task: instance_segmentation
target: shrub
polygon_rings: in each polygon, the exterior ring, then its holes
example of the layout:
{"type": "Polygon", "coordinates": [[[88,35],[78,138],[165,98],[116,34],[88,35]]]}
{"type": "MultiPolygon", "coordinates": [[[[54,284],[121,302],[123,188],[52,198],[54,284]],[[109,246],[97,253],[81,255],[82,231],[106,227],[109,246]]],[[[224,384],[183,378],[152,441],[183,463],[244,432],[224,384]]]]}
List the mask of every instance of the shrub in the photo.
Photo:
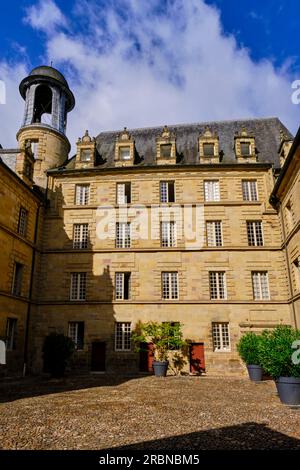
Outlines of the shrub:
{"type": "Polygon", "coordinates": [[[57,377],[62,377],[64,374],[66,365],[68,360],[72,355],[74,351],[75,346],[72,340],[68,337],[62,334],[52,333],[46,337],[44,343],[43,348],[44,372],[50,372],[52,376],[57,377]]]}
{"type": "Polygon", "coordinates": [[[252,332],[246,332],[240,339],[237,345],[237,349],[242,360],[248,365],[260,365],[259,351],[259,347],[261,340],[262,336],[256,334],[252,332]]]}
{"type": "Polygon", "coordinates": [[[271,331],[264,331],[262,335],[262,339],[259,346],[259,360],[262,367],[269,375],[275,379],[282,377],[300,377],[300,364],[294,364],[292,360],[292,356],[295,351],[292,347],[292,345],[295,340],[300,340],[300,330],[293,329],[291,326],[279,325],[271,331]]]}
{"type": "Polygon", "coordinates": [[[178,350],[184,347],[186,343],[182,338],[181,326],[180,323],[176,323],[164,322],[160,323],[156,322],[147,322],[145,323],[138,323],[135,330],[132,334],[132,340],[136,346],[136,350],[141,350],[140,345],[142,343],[152,343],[153,347],[154,359],[158,361],[167,361],[168,359],[170,350],[178,350]]]}

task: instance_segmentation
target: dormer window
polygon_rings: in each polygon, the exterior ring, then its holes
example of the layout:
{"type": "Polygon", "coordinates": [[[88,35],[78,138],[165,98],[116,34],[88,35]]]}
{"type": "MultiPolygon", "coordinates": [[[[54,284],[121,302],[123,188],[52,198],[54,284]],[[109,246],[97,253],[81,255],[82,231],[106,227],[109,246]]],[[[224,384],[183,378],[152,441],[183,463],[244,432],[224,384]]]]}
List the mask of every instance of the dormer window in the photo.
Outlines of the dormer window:
{"type": "Polygon", "coordinates": [[[125,126],[124,129],[116,138],[115,147],[115,158],[114,158],[116,166],[130,166],[134,165],[135,144],[134,140],[125,126]]]}
{"type": "Polygon", "coordinates": [[[128,146],[124,146],[126,147],[120,147],[119,150],[119,156],[120,160],[130,160],[130,147],[128,146]]]}
{"type": "Polygon", "coordinates": [[[81,152],[81,161],[89,162],[91,159],[91,150],[89,149],[82,149],[81,152]]]}
{"type": "Polygon", "coordinates": [[[242,163],[257,162],[257,153],[255,145],[255,138],[252,133],[248,133],[244,127],[241,131],[236,133],[234,139],[234,148],[236,156],[237,161],[242,163]]]}
{"type": "Polygon", "coordinates": [[[214,154],[214,149],[215,145],[212,143],[204,143],[203,146],[203,155],[207,157],[213,157],[215,153],[214,154]]]}
{"type": "Polygon", "coordinates": [[[247,157],[251,155],[251,146],[249,142],[241,142],[240,145],[241,152],[241,156],[247,157]]]}
{"type": "Polygon", "coordinates": [[[78,139],[77,144],[77,152],[75,162],[75,169],[87,168],[91,168],[95,166],[96,160],[96,142],[95,138],[90,137],[88,131],[86,131],[84,136],[78,139]]]}
{"type": "Polygon", "coordinates": [[[220,163],[219,148],[219,140],[218,135],[214,133],[207,127],[204,132],[199,136],[199,157],[200,163],[220,163]]]}
{"type": "Polygon", "coordinates": [[[162,133],[156,138],[157,154],[157,163],[162,165],[167,164],[176,164],[176,138],[174,133],[169,130],[167,126],[164,126],[162,133]]]}
{"type": "Polygon", "coordinates": [[[162,158],[170,158],[171,156],[172,145],[170,144],[161,144],[160,149],[160,154],[162,158]]]}

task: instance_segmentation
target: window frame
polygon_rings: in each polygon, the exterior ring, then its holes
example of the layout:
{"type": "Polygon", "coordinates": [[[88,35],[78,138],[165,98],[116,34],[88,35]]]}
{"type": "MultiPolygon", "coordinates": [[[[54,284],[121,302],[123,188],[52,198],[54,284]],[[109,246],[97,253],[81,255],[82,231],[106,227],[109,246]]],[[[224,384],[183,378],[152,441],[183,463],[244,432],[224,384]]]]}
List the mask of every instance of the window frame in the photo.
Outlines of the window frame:
{"type": "Polygon", "coordinates": [[[84,350],[84,321],[69,321],[68,324],[68,337],[73,341],[75,345],[75,349],[78,351],[84,350]],[[73,326],[75,326],[75,339],[73,339],[73,338],[70,331],[73,326]],[[83,334],[82,335],[82,337],[80,341],[78,341],[79,335],[79,333],[83,334]],[[82,331],[80,333],[79,331],[79,326],[82,326],[82,331]]]}
{"type": "Polygon", "coordinates": [[[116,204],[131,204],[131,182],[119,182],[117,183],[116,184],[116,204]],[[122,191],[119,190],[123,187],[122,191]]]}
{"type": "Polygon", "coordinates": [[[226,271],[209,271],[209,282],[210,300],[227,300],[227,294],[226,275],[226,271]]]}
{"type": "Polygon", "coordinates": [[[161,278],[162,300],[169,300],[174,301],[179,300],[179,280],[178,271],[163,271],[161,274],[161,278]],[[165,294],[168,292],[168,295],[165,294]]]}
{"type": "Polygon", "coordinates": [[[160,203],[165,204],[171,203],[175,203],[176,201],[175,181],[173,180],[163,180],[161,181],[160,182],[160,203]],[[167,200],[162,200],[165,199],[167,200]],[[169,200],[172,199],[174,200],[169,200]]]}
{"type": "Polygon", "coordinates": [[[89,228],[89,224],[87,223],[76,223],[74,224],[73,225],[73,249],[78,250],[87,249],[88,247],[89,228]],[[79,226],[79,234],[77,233],[76,232],[78,228],[79,226]]]}
{"type": "Polygon", "coordinates": [[[115,300],[122,301],[132,300],[131,299],[131,272],[125,271],[127,272],[116,272],[115,275],[115,300]],[[126,282],[127,284],[127,290],[128,294],[127,298],[125,297],[126,289],[126,282]]]}
{"type": "Polygon", "coordinates": [[[212,322],[212,329],[213,351],[216,352],[231,352],[231,342],[230,333],[229,322],[212,322]],[[226,331],[222,328],[226,325],[226,331]],[[217,346],[218,342],[220,345],[220,347],[217,346]],[[227,342],[226,339],[226,335],[227,337],[227,342]]]}
{"type": "Polygon", "coordinates": [[[177,245],[177,232],[176,221],[161,221],[160,224],[160,244],[162,248],[169,248],[176,247],[177,245]],[[163,228],[167,226],[167,229],[163,228]]]}
{"type": "Polygon", "coordinates": [[[131,243],[132,239],[131,234],[131,223],[129,222],[116,222],[116,238],[115,247],[118,248],[131,248],[131,243]],[[121,231],[120,229],[121,225],[123,227],[121,231]],[[120,235],[121,233],[122,237],[120,238],[119,234],[120,235]]]}
{"type": "Polygon", "coordinates": [[[220,185],[220,180],[218,179],[213,179],[211,180],[204,180],[204,198],[205,202],[220,202],[221,200],[220,185]],[[211,196],[213,197],[211,199],[210,195],[211,196]]]}
{"type": "Polygon", "coordinates": [[[28,214],[29,214],[28,210],[21,206],[19,211],[18,230],[18,234],[24,237],[26,237],[27,233],[28,223],[28,214]]]}
{"type": "Polygon", "coordinates": [[[22,263],[16,262],[14,264],[13,276],[12,287],[11,293],[16,296],[22,296],[22,286],[23,280],[24,266],[22,263]]]}
{"type": "Polygon", "coordinates": [[[223,245],[223,238],[222,221],[220,220],[209,220],[207,221],[206,222],[206,243],[207,247],[222,247],[223,245]],[[211,234],[210,232],[211,229],[211,234]]]}
{"type": "Polygon", "coordinates": [[[131,322],[115,322],[115,336],[114,340],[115,350],[117,352],[130,352],[131,350],[131,322]],[[117,347],[120,346],[120,342],[118,341],[121,339],[121,347],[117,347]],[[121,328],[121,333],[119,330],[118,332],[120,326],[121,328]],[[119,337],[117,336],[120,335],[119,337]]]}
{"type": "Polygon", "coordinates": [[[270,290],[269,279],[269,275],[268,271],[252,271],[251,274],[252,281],[253,299],[255,301],[267,301],[271,300],[270,290]],[[263,293],[265,288],[267,288],[267,297],[264,297],[263,293]],[[266,279],[266,284],[264,287],[262,284],[262,278],[266,279]],[[255,296],[257,292],[256,287],[259,287],[259,297],[255,296]],[[259,284],[255,282],[255,278],[259,280],[259,284]]]}
{"type": "Polygon", "coordinates": [[[253,221],[249,219],[246,223],[248,246],[259,247],[265,246],[264,245],[264,238],[263,225],[263,221],[261,220],[257,220],[253,221]]]}
{"type": "Polygon", "coordinates": [[[16,347],[17,327],[17,318],[9,317],[7,317],[6,326],[6,342],[5,340],[7,352],[8,351],[12,351],[17,349],[16,347]]]}
{"type": "Polygon", "coordinates": [[[86,184],[75,184],[75,205],[78,206],[85,206],[89,205],[90,201],[90,184],[88,183],[86,184]]]}
{"type": "Polygon", "coordinates": [[[87,273],[85,272],[72,272],[71,274],[70,291],[70,301],[85,301],[86,299],[86,289],[87,273]],[[75,281],[76,277],[78,279],[75,281]],[[72,294],[76,293],[76,295],[72,294]]]}
{"type": "Polygon", "coordinates": [[[251,202],[255,202],[259,201],[257,180],[252,179],[254,180],[248,179],[250,180],[242,180],[242,191],[243,201],[251,202]],[[253,191],[253,186],[251,185],[254,185],[255,191],[253,191]]]}

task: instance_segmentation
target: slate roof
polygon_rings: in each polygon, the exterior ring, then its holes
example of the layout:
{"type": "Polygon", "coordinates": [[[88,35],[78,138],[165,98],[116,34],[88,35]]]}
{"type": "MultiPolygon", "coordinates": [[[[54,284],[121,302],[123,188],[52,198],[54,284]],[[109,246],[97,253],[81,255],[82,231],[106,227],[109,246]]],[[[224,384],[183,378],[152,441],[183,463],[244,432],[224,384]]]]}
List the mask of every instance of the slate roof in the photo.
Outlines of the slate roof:
{"type": "Polygon", "coordinates": [[[16,162],[17,154],[19,153],[18,149],[4,149],[0,148],[0,157],[3,162],[13,171],[15,172],[16,166],[16,162]]]}
{"type": "MultiPolygon", "coordinates": [[[[293,136],[278,118],[270,117],[272,118],[204,122],[191,124],[175,125],[168,125],[169,131],[176,133],[176,145],[178,157],[178,165],[187,165],[199,164],[198,145],[198,141],[199,135],[203,133],[207,127],[219,136],[219,150],[224,152],[222,163],[226,164],[235,163],[236,159],[234,151],[234,139],[236,132],[240,133],[243,127],[249,133],[253,133],[258,153],[258,162],[263,163],[270,163],[276,168],[280,168],[278,150],[280,142],[280,130],[289,138],[293,140],[293,136]]],[[[163,126],[158,127],[153,127],[134,129],[127,129],[135,141],[135,146],[137,154],[136,164],[133,166],[143,167],[156,165],[156,137],[162,134],[163,126]]],[[[96,138],[99,161],[97,166],[104,169],[114,167],[114,154],[116,138],[123,130],[104,132],[100,133],[96,138]]],[[[65,166],[66,169],[74,169],[74,158],[71,158],[65,166]]]]}

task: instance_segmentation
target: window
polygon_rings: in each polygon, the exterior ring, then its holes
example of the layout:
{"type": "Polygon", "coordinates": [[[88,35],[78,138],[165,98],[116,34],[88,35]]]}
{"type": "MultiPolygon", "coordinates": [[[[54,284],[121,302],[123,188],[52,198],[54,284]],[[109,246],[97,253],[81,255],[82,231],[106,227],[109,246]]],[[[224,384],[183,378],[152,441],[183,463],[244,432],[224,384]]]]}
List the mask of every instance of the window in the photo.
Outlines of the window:
{"type": "Polygon", "coordinates": [[[296,289],[299,290],[300,290],[300,265],[299,258],[293,262],[293,264],[295,275],[296,289]]]}
{"type": "Polygon", "coordinates": [[[163,158],[169,158],[171,157],[171,153],[172,145],[170,144],[161,144],[160,147],[160,156],[163,158]]]}
{"type": "Polygon", "coordinates": [[[229,327],[229,323],[223,323],[213,323],[212,326],[213,345],[214,351],[230,351],[230,342],[229,327]]]}
{"type": "Polygon", "coordinates": [[[124,147],[120,147],[119,150],[119,158],[122,160],[130,160],[130,147],[128,146],[124,147]]]}
{"type": "Polygon", "coordinates": [[[294,216],[291,204],[291,201],[288,201],[285,208],[286,219],[288,230],[290,230],[293,228],[294,224],[294,216]]]}
{"type": "Polygon", "coordinates": [[[86,275],[85,271],[80,273],[72,273],[71,276],[71,283],[70,300],[85,300],[86,298],[86,275]]]}
{"type": "Polygon", "coordinates": [[[225,276],[225,272],[222,272],[213,271],[209,272],[210,294],[210,298],[213,300],[226,299],[226,293],[225,276]]]}
{"type": "Polygon", "coordinates": [[[19,214],[18,229],[18,233],[23,236],[25,237],[26,235],[27,230],[28,212],[25,208],[21,207],[20,210],[19,214]]]}
{"type": "Polygon", "coordinates": [[[82,322],[69,322],[68,327],[68,336],[71,338],[75,345],[75,349],[80,350],[84,349],[83,348],[84,342],[84,322],[80,321],[82,322]]]}
{"type": "Polygon", "coordinates": [[[175,247],[176,245],[176,222],[173,221],[169,222],[164,221],[162,222],[161,223],[161,246],[164,247],[175,247]]]}
{"type": "Polygon", "coordinates": [[[25,166],[25,174],[27,178],[28,176],[29,180],[32,176],[33,171],[33,167],[30,162],[29,164],[28,161],[25,166]]]}
{"type": "Polygon", "coordinates": [[[212,247],[222,246],[222,222],[220,221],[210,221],[206,223],[207,242],[207,246],[212,247]]]}
{"type": "Polygon", "coordinates": [[[130,283],[131,273],[127,272],[126,273],[122,272],[117,272],[115,276],[115,296],[116,300],[126,300],[130,299],[131,281],[130,283]]]}
{"type": "Polygon", "coordinates": [[[250,143],[246,142],[241,142],[240,144],[241,156],[242,156],[246,157],[251,155],[251,147],[250,143]]]}
{"type": "Polygon", "coordinates": [[[15,350],[16,348],[16,339],[17,323],[17,319],[11,318],[7,318],[6,331],[6,346],[7,350],[15,350]]]}
{"type": "Polygon", "coordinates": [[[31,141],[31,150],[34,158],[37,159],[38,157],[38,141],[31,141]]]}
{"type": "Polygon", "coordinates": [[[160,202],[165,203],[170,203],[175,202],[175,185],[174,181],[161,181],[160,184],[160,202]]]}
{"type": "Polygon", "coordinates": [[[213,157],[214,155],[214,149],[215,145],[212,143],[203,143],[203,155],[207,157],[213,157]]]}
{"type": "Polygon", "coordinates": [[[131,203],[131,183],[129,182],[125,182],[127,183],[117,183],[117,204],[127,204],[131,203]]]}
{"type": "Polygon", "coordinates": [[[131,226],[129,222],[117,222],[116,227],[116,247],[119,248],[129,248],[131,245],[131,226]]]}
{"type": "Polygon", "coordinates": [[[256,300],[270,300],[268,274],[267,272],[252,272],[253,295],[255,301],[256,300]]]}
{"type": "Polygon", "coordinates": [[[89,203],[89,192],[90,186],[88,185],[76,185],[76,197],[75,199],[76,205],[88,205],[89,203]]]}
{"type": "Polygon", "coordinates": [[[258,200],[257,187],[257,181],[255,180],[243,180],[242,182],[242,186],[243,200],[246,201],[256,201],[258,200]]]}
{"type": "Polygon", "coordinates": [[[131,323],[129,322],[117,322],[115,325],[115,350],[118,351],[130,351],[131,349],[131,323]]]}
{"type": "Polygon", "coordinates": [[[260,221],[247,221],[247,227],[248,245],[251,246],[263,246],[264,244],[263,239],[262,222],[260,221]]]}
{"type": "Polygon", "coordinates": [[[14,267],[14,271],[12,289],[12,294],[18,296],[22,295],[21,294],[22,288],[23,266],[23,265],[19,263],[16,262],[14,267]]]}
{"type": "Polygon", "coordinates": [[[80,155],[81,161],[85,161],[87,162],[91,161],[91,150],[89,149],[82,149],[80,153],[80,155]]]}
{"type": "Polygon", "coordinates": [[[205,201],[218,201],[220,200],[220,196],[219,181],[217,180],[211,180],[209,181],[204,181],[204,191],[205,201]]]}
{"type": "Polygon", "coordinates": [[[73,248],[76,249],[86,249],[88,246],[88,224],[74,224],[73,231],[73,248]]]}
{"type": "Polygon", "coordinates": [[[178,273],[176,272],[163,272],[162,275],[162,298],[168,300],[173,300],[178,299],[178,273]]]}

